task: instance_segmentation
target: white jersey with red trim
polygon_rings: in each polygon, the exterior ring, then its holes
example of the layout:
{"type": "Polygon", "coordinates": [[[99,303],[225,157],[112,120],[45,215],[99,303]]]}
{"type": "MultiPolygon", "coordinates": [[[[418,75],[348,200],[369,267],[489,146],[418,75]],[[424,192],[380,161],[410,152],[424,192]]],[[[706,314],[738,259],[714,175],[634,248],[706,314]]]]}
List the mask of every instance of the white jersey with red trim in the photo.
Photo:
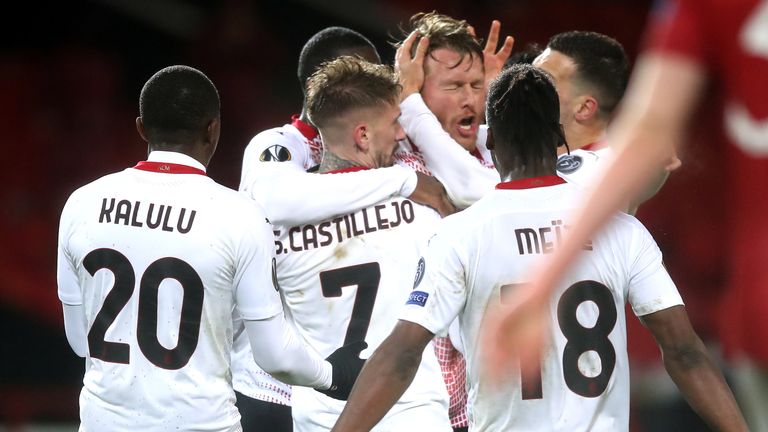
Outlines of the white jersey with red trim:
{"type": "MultiPolygon", "coordinates": [[[[419,145],[412,144],[423,164],[433,170],[435,176],[444,184],[449,195],[454,203],[459,206],[469,206],[491,191],[500,180],[494,165],[491,153],[486,145],[488,129],[486,124],[479,127],[475,150],[468,152],[445,131],[436,117],[429,109],[420,94],[416,93],[406,98],[401,104],[402,115],[399,120],[409,138],[419,145]]],[[[456,341],[438,337],[434,343],[436,352],[451,399],[450,406],[451,420],[454,427],[462,427],[468,424],[466,406],[467,396],[465,388],[465,362],[463,357],[454,347],[456,341]]],[[[596,164],[600,158],[597,152],[589,152],[578,150],[561,163],[558,161],[558,175],[570,182],[586,188],[598,172],[598,168],[606,164],[596,164]]],[[[610,152],[606,149],[598,152],[610,152]]]]}
{"type": "Polygon", "coordinates": [[[291,123],[278,127],[266,130],[258,134],[250,141],[244,153],[241,180],[245,184],[250,183],[252,178],[262,166],[259,162],[288,162],[287,165],[304,171],[319,164],[321,159],[322,147],[322,142],[319,134],[312,126],[301,121],[294,115],[291,123]]]}
{"type": "Polygon", "coordinates": [[[81,430],[141,431],[199,430],[210,431],[240,430],[239,417],[231,384],[230,361],[235,306],[246,319],[261,320],[281,314],[281,302],[270,277],[272,262],[271,231],[262,211],[251,200],[208,179],[200,163],[181,153],[151,152],[148,162],[101,178],[73,192],[61,213],[58,266],[59,296],[64,305],[83,306],[88,327],[88,350],[80,402],[81,430]]]}
{"type": "Polygon", "coordinates": [[[624,306],[627,300],[638,317],[683,303],[662,262],[661,252],[647,230],[633,217],[622,214],[616,215],[603,231],[586,244],[578,261],[557,290],[550,307],[550,330],[542,356],[541,376],[524,383],[514,373],[508,382],[486,383],[480,374],[477,342],[482,318],[489,303],[503,301],[505,297],[526,282],[527,268],[557,247],[568,224],[567,219],[581,199],[578,187],[566,183],[558,177],[550,176],[505,183],[467,210],[446,218],[437,233],[430,241],[423,268],[419,268],[416,285],[400,318],[422,325],[435,334],[445,334],[450,323],[458,316],[462,341],[466,353],[469,388],[470,430],[517,431],[627,430],[629,413],[629,377],[624,306]]]}
{"type": "MultiPolygon", "coordinates": [[[[276,228],[276,249],[278,284],[287,315],[294,324],[298,334],[322,356],[327,356],[342,345],[358,340],[365,340],[369,346],[361,355],[368,357],[393,329],[402,306],[402,301],[413,285],[412,275],[427,239],[441,217],[433,210],[402,198],[383,200],[372,206],[315,224],[276,228]]],[[[427,349],[412,385],[374,430],[450,430],[447,411],[447,394],[434,353],[427,349]]],[[[294,428],[297,432],[331,429],[345,404],[310,389],[294,387],[292,397],[294,428]]]]}
{"type": "MultiPolygon", "coordinates": [[[[317,130],[294,115],[290,124],[264,131],[255,136],[246,148],[243,161],[240,189],[262,205],[272,223],[289,225],[318,221],[370,205],[395,195],[409,196],[416,187],[416,176],[412,170],[418,169],[418,159],[405,146],[398,154],[403,165],[362,172],[319,177],[304,171],[321,163],[322,140],[317,130]]],[[[242,324],[236,320],[235,347],[232,360],[233,382],[235,390],[251,398],[290,406],[291,387],[268,374],[256,365],[252,358],[248,339],[242,331],[242,324]]]]}

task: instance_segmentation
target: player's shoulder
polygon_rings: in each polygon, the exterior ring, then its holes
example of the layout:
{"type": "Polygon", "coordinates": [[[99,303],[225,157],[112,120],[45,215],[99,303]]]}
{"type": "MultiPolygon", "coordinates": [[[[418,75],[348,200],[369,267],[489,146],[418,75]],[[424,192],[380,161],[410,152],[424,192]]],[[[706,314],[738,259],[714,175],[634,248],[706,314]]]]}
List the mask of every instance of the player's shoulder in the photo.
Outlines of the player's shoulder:
{"type": "Polygon", "coordinates": [[[125,181],[125,170],[105,175],[81,186],[74,190],[68,197],[67,204],[69,204],[84,200],[91,196],[97,195],[106,190],[108,191],[113,190],[125,181]]]}
{"type": "Polygon", "coordinates": [[[437,233],[455,239],[460,242],[462,238],[470,237],[476,228],[484,223],[487,219],[492,218],[495,213],[492,205],[491,200],[486,200],[484,196],[478,201],[467,208],[461,211],[448,216],[440,220],[437,233]]]}
{"type": "Polygon", "coordinates": [[[244,217],[248,219],[253,217],[253,215],[264,215],[264,210],[256,201],[252,199],[245,193],[241,191],[237,191],[223,185],[213,182],[212,205],[223,213],[225,218],[239,218],[244,217]]]}
{"type": "Polygon", "coordinates": [[[588,169],[603,160],[605,160],[611,156],[612,150],[606,147],[606,148],[594,151],[592,150],[588,150],[578,149],[562,155],[558,156],[556,168],[559,174],[566,175],[571,175],[583,170],[588,169]]]}
{"type": "Polygon", "coordinates": [[[613,215],[602,231],[607,235],[612,235],[632,241],[633,239],[640,238],[644,238],[653,240],[652,236],[645,225],[634,216],[622,212],[618,212],[613,215]]]}
{"type": "Polygon", "coordinates": [[[283,162],[288,161],[297,156],[295,153],[300,152],[306,145],[303,135],[292,125],[287,124],[282,126],[269,129],[262,131],[252,138],[246,148],[246,154],[262,162],[283,162]]]}

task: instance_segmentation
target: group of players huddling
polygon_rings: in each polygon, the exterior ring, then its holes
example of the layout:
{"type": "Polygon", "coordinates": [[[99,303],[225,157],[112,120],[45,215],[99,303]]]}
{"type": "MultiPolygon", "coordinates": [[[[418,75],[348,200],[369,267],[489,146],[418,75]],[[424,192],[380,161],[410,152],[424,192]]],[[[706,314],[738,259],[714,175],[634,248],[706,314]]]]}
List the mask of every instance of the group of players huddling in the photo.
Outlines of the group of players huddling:
{"type": "Polygon", "coordinates": [[[136,128],[148,145],[148,160],[83,186],[71,195],[61,215],[58,255],[58,281],[69,345],[87,362],[80,402],[81,430],[338,431],[519,431],[627,430],[629,426],[629,375],[624,307],[628,303],[658,341],[669,374],[705,421],[717,429],[738,430],[744,424],[730,391],[689,322],[680,295],[662,263],[661,252],[647,230],[630,214],[665,181],[666,169],[641,199],[632,202],[583,247],[582,255],[550,300],[550,325],[538,349],[510,365],[507,379],[489,381],[482,368],[481,327],[484,316],[526,285],[527,268],[559,245],[569,228],[568,217],[612,150],[604,141],[606,126],[625,89],[630,67],[620,44],[606,35],[583,31],[557,34],[531,64],[508,61],[514,40],[506,38],[498,50],[500,25],[496,20],[484,45],[467,22],[436,13],[417,14],[397,48],[394,67],[383,65],[374,45],[361,34],[341,26],[324,29],[307,41],[299,57],[298,78],[305,96],[302,110],[287,124],[257,134],[245,149],[239,193],[219,185],[205,175],[220,136],[219,98],[215,86],[199,69],[173,65],[154,74],[141,90],[136,128]]]}

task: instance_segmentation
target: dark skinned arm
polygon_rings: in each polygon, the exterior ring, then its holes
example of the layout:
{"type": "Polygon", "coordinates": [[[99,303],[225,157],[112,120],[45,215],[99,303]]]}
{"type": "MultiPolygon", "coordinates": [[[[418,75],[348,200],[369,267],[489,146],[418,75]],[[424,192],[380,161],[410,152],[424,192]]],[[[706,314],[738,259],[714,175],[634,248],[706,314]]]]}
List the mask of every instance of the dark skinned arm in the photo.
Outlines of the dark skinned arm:
{"type": "Polygon", "coordinates": [[[400,320],[391,333],[367,361],[356,381],[345,407],[332,431],[342,432],[357,431],[368,431],[377,424],[399,399],[411,383],[418,369],[424,349],[435,335],[421,326],[411,322],[400,320]]]}
{"type": "Polygon", "coordinates": [[[684,306],[675,306],[670,308],[646,315],[640,318],[643,323],[652,333],[662,352],[665,368],[692,408],[714,431],[748,431],[746,423],[724,378],[709,356],[705,346],[692,327],[684,306]]]}

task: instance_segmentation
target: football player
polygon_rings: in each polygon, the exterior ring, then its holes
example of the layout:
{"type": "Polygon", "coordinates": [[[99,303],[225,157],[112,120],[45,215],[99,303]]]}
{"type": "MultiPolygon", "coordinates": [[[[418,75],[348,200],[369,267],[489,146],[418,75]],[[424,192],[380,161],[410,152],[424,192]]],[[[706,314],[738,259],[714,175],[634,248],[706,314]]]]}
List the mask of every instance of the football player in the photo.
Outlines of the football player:
{"type": "Polygon", "coordinates": [[[230,375],[230,353],[232,346],[233,310],[242,318],[255,362],[285,382],[332,392],[348,392],[362,363],[356,354],[363,346],[342,348],[324,360],[304,345],[286,322],[271,276],[273,271],[272,232],[262,210],[250,200],[206,177],[206,168],[216,148],[220,134],[219,97],[215,86],[202,72],[188,66],[172,66],[155,73],[143,87],[139,101],[138,133],[148,143],[149,157],[132,168],[103,177],[76,190],[68,199],[61,216],[58,247],[58,295],[63,305],[66,336],[75,353],[85,358],[85,374],[80,399],[81,431],[160,431],[175,430],[240,431],[240,427],[230,375]]]}

